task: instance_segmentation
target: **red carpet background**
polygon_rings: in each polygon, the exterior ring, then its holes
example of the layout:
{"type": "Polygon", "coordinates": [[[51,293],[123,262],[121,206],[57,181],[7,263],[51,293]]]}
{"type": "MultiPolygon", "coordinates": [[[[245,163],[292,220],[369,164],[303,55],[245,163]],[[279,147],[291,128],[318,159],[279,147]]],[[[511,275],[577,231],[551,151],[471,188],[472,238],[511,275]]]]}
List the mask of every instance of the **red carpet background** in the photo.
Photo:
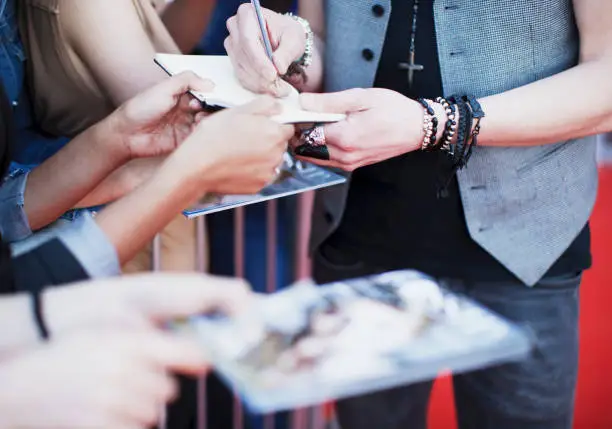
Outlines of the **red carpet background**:
{"type": "MultiPolygon", "coordinates": [[[[612,429],[612,167],[600,169],[600,183],[598,199],[591,221],[592,233],[593,267],[585,276],[581,289],[581,348],[575,429],[612,429]]],[[[430,409],[430,429],[456,429],[451,385],[449,378],[443,378],[437,383],[430,409]]]]}

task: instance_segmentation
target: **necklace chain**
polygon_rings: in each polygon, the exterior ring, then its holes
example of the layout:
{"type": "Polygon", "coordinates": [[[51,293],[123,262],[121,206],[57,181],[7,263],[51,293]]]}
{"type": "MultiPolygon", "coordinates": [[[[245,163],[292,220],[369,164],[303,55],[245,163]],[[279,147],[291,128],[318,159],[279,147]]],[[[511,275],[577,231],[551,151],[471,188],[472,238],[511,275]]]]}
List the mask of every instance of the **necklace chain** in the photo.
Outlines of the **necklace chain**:
{"type": "Polygon", "coordinates": [[[415,55],[416,51],[416,37],[418,20],[419,0],[414,0],[413,9],[413,14],[410,45],[410,54],[411,56],[415,55]]]}

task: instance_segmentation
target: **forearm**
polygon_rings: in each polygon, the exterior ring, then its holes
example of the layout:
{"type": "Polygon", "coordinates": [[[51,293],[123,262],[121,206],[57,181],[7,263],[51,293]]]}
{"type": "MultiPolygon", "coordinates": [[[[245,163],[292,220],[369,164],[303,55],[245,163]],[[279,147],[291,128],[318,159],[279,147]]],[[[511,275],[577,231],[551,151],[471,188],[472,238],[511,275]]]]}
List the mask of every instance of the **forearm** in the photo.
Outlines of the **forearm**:
{"type": "Polygon", "coordinates": [[[113,171],[127,160],[127,156],[113,140],[113,134],[105,120],[84,132],[71,141],[67,146],[30,173],[26,186],[24,208],[27,217],[32,230],[36,230],[46,226],[55,220],[65,212],[72,208],[113,171]]]}
{"type": "Polygon", "coordinates": [[[75,208],[81,208],[92,207],[109,203],[117,200],[135,189],[151,177],[164,159],[163,157],[157,157],[155,158],[146,158],[133,160],[120,167],[104,180],[76,204],[75,208]]]}
{"type": "Polygon", "coordinates": [[[189,206],[200,196],[204,194],[205,190],[199,186],[197,180],[188,180],[181,174],[184,170],[178,161],[171,157],[161,166],[159,170],[152,178],[130,194],[105,208],[96,218],[97,223],[115,248],[121,264],[127,262],[177,215],[183,209],[189,206]]]}
{"type": "Polygon", "coordinates": [[[195,48],[202,37],[210,21],[216,2],[215,0],[175,0],[164,9],[162,17],[164,23],[180,49],[184,53],[189,53],[195,48]]]}
{"type": "Polygon", "coordinates": [[[612,57],[608,56],[596,60],[585,62],[558,75],[500,94],[484,98],[480,100],[486,116],[483,120],[478,145],[489,146],[526,146],[548,144],[605,132],[612,131],[612,81],[609,74],[612,69],[612,57]]]}

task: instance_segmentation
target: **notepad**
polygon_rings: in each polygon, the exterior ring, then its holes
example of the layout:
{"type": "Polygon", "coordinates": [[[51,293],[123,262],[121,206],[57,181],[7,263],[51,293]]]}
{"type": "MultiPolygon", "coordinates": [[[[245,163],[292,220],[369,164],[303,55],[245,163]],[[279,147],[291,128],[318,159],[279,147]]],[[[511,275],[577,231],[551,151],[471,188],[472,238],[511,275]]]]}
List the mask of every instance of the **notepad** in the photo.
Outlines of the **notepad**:
{"type": "MultiPolygon", "coordinates": [[[[235,107],[247,104],[257,98],[259,95],[244,88],[236,78],[232,64],[228,56],[210,56],[163,54],[157,54],[155,58],[156,63],[170,75],[174,75],[186,71],[191,71],[203,78],[211,80],[215,83],[215,87],[210,93],[193,93],[197,98],[209,105],[225,108],[235,107]]],[[[282,113],[272,118],[281,123],[322,123],[337,122],[345,119],[345,114],[334,114],[304,111],[300,105],[298,91],[292,88],[291,93],[286,97],[279,99],[283,108],[282,113]]]]}

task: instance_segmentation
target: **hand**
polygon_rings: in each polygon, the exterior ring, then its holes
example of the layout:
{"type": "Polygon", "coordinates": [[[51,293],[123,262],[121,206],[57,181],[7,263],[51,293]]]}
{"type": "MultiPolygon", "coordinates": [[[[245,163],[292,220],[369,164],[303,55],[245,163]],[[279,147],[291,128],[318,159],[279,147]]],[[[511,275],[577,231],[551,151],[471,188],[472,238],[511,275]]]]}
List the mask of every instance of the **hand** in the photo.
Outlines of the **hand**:
{"type": "Polygon", "coordinates": [[[165,274],[157,273],[153,275],[128,276],[120,278],[97,281],[46,290],[43,295],[43,305],[44,317],[52,338],[60,337],[75,331],[94,328],[141,329],[148,329],[153,325],[175,319],[208,312],[218,309],[232,315],[246,311],[251,304],[252,296],[250,289],[244,281],[237,279],[231,279],[193,274],[165,274]]]}
{"type": "Polygon", "coordinates": [[[225,41],[224,46],[233,64],[238,78],[244,87],[254,92],[271,94],[278,97],[288,95],[290,88],[289,84],[278,77],[286,74],[290,65],[304,54],[306,46],[306,37],[304,29],[300,24],[290,17],[266,9],[262,9],[267,26],[270,40],[274,53],[273,57],[274,63],[270,61],[266,54],[257,18],[252,6],[246,2],[240,6],[236,15],[227,21],[229,36],[225,41]]]}
{"type": "Polygon", "coordinates": [[[91,429],[98,428],[129,429],[150,427],[158,422],[163,405],[175,397],[178,388],[168,371],[189,374],[201,374],[207,370],[206,362],[197,344],[156,331],[132,332],[91,331],[83,334],[48,343],[0,364],[0,426],[27,429],[58,428],[91,429]]]}
{"type": "Polygon", "coordinates": [[[201,103],[190,95],[187,91],[202,92],[209,92],[213,87],[213,83],[202,79],[190,72],[185,72],[170,78],[136,96],[117,109],[106,121],[106,126],[111,130],[110,135],[119,136],[118,141],[129,159],[165,155],[176,149],[193,130],[202,111],[201,103]]]}
{"type": "Polygon", "coordinates": [[[354,89],[336,93],[324,94],[301,94],[302,107],[307,110],[334,113],[345,113],[348,117],[343,121],[326,125],[324,129],[326,141],[330,156],[330,161],[323,161],[304,157],[305,161],[349,171],[368,165],[377,163],[421,148],[424,135],[423,126],[423,110],[419,103],[396,92],[384,89],[372,88],[374,89],[354,89]]]}
{"type": "Polygon", "coordinates": [[[175,172],[169,172],[170,176],[180,174],[200,189],[204,189],[208,192],[224,194],[255,194],[275,179],[277,167],[281,164],[283,155],[287,148],[287,143],[294,133],[294,126],[277,124],[269,118],[279,113],[281,108],[275,100],[269,97],[263,97],[246,106],[224,110],[203,120],[192,134],[172,157],[170,165],[175,172]]]}

